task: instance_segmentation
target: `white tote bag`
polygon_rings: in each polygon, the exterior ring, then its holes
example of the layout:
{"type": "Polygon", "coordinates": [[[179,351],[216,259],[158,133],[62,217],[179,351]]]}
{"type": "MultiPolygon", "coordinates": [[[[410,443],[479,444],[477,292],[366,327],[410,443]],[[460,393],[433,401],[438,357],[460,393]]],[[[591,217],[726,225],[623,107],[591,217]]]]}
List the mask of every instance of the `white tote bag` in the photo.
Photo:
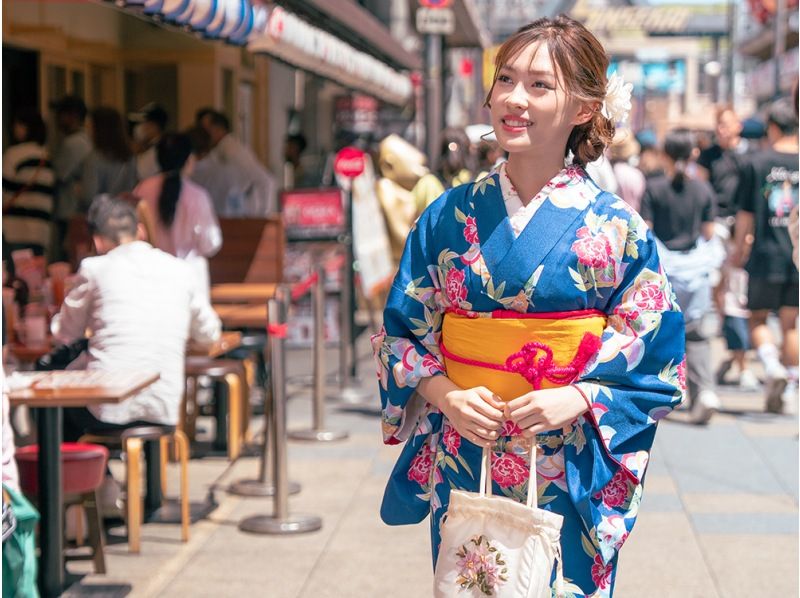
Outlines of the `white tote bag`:
{"type": "Polygon", "coordinates": [[[551,598],[550,580],[553,567],[557,566],[556,592],[559,597],[563,595],[563,580],[560,545],[560,535],[563,519],[561,515],[540,509],[533,504],[536,493],[536,443],[531,448],[531,470],[526,505],[505,497],[492,496],[491,463],[491,450],[484,447],[481,468],[480,491],[476,493],[457,490],[452,491],[446,518],[441,527],[441,544],[434,577],[434,598],[468,598],[490,596],[497,598],[551,598]]]}

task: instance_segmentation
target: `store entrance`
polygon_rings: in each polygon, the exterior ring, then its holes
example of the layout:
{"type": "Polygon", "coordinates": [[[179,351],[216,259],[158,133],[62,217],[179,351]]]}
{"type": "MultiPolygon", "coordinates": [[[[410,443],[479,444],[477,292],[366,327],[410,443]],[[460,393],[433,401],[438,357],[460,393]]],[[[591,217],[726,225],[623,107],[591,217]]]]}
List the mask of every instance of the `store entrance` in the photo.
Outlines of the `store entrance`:
{"type": "Polygon", "coordinates": [[[21,49],[11,46],[3,45],[2,59],[3,63],[2,80],[4,92],[3,97],[2,147],[4,151],[11,142],[11,120],[18,110],[24,107],[40,108],[39,69],[39,52],[21,49]]]}

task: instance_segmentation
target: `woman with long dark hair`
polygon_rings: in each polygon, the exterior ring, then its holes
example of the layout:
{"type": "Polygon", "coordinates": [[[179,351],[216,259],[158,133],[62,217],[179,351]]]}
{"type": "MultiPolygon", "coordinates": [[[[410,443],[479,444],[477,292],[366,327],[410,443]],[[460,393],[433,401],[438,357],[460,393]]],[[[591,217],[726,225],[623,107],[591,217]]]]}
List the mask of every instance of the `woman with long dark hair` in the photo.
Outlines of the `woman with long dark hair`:
{"type": "Polygon", "coordinates": [[[651,227],[660,245],[659,252],[671,281],[686,324],[686,348],[688,395],[695,423],[706,424],[720,404],[716,394],[711,365],[710,337],[714,332],[708,319],[712,306],[712,280],[724,258],[724,249],[719,242],[710,243],[714,237],[715,195],[709,183],[689,176],[688,172],[696,147],[693,135],[689,131],[677,130],[667,134],[664,143],[664,174],[648,179],[640,214],[651,227]]]}
{"type": "Polygon", "coordinates": [[[93,199],[100,194],[107,194],[114,196],[131,192],[137,182],[136,163],[122,117],[118,111],[109,107],[98,107],[89,114],[88,132],[93,144],[93,150],[85,162],[82,180],[82,208],[86,210],[93,199]]]}
{"type": "Polygon", "coordinates": [[[222,237],[211,199],[207,192],[188,178],[192,164],[190,160],[192,145],[188,136],[180,133],[167,133],[161,137],[156,150],[161,173],[143,180],[134,190],[134,195],[140,199],[139,214],[147,229],[150,242],[156,247],[191,263],[196,270],[199,288],[208,293],[209,283],[207,258],[215,254],[222,245],[222,237]]]}

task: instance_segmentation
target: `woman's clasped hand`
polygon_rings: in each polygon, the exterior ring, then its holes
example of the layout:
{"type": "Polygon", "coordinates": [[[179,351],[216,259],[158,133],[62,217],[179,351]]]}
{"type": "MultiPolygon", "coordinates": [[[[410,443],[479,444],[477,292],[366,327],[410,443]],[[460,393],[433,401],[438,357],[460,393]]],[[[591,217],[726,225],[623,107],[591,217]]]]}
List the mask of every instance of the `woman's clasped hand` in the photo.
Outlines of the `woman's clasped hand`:
{"type": "Polygon", "coordinates": [[[526,436],[562,428],[574,420],[588,409],[588,405],[581,392],[574,385],[565,387],[532,391],[507,402],[485,387],[452,390],[445,395],[445,399],[439,407],[459,434],[473,443],[483,446],[491,446],[496,442],[506,421],[516,424],[526,436]]]}

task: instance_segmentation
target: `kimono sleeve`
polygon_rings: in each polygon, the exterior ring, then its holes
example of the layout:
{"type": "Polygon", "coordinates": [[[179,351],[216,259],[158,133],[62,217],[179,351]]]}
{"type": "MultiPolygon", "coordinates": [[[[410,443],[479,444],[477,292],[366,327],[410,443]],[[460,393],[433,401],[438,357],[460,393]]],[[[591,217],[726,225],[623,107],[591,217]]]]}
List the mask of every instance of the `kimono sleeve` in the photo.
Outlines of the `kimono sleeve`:
{"type": "Polygon", "coordinates": [[[427,209],[410,232],[398,270],[389,294],[383,316],[383,326],[380,332],[372,337],[372,346],[378,374],[382,407],[382,426],[384,443],[397,444],[404,441],[415,431],[421,420],[432,408],[415,390],[422,378],[445,373],[438,345],[441,331],[443,311],[437,277],[431,275],[437,262],[431,258],[432,250],[428,245],[432,240],[433,221],[437,209],[427,209]]]}
{"type": "MultiPolygon", "coordinates": [[[[684,319],[658,257],[655,239],[635,215],[631,222],[640,226],[642,240],[628,245],[623,263],[633,257],[626,265],[621,282],[612,295],[606,308],[607,324],[602,336],[602,345],[598,356],[581,375],[576,385],[592,405],[588,417],[605,450],[611,476],[619,469],[634,482],[641,481],[658,422],[682,401],[685,385],[685,365],[684,319]]],[[[637,236],[633,230],[628,238],[637,236]]]]}
{"type": "Polygon", "coordinates": [[[620,264],[621,280],[606,305],[607,321],[599,354],[581,375],[575,385],[592,406],[585,417],[580,417],[566,448],[566,475],[570,495],[605,563],[609,563],[633,527],[642,493],[642,484],[658,422],[682,401],[685,390],[685,360],[684,319],[658,257],[655,240],[638,215],[633,214],[630,220],[625,252],[620,264]]]}

